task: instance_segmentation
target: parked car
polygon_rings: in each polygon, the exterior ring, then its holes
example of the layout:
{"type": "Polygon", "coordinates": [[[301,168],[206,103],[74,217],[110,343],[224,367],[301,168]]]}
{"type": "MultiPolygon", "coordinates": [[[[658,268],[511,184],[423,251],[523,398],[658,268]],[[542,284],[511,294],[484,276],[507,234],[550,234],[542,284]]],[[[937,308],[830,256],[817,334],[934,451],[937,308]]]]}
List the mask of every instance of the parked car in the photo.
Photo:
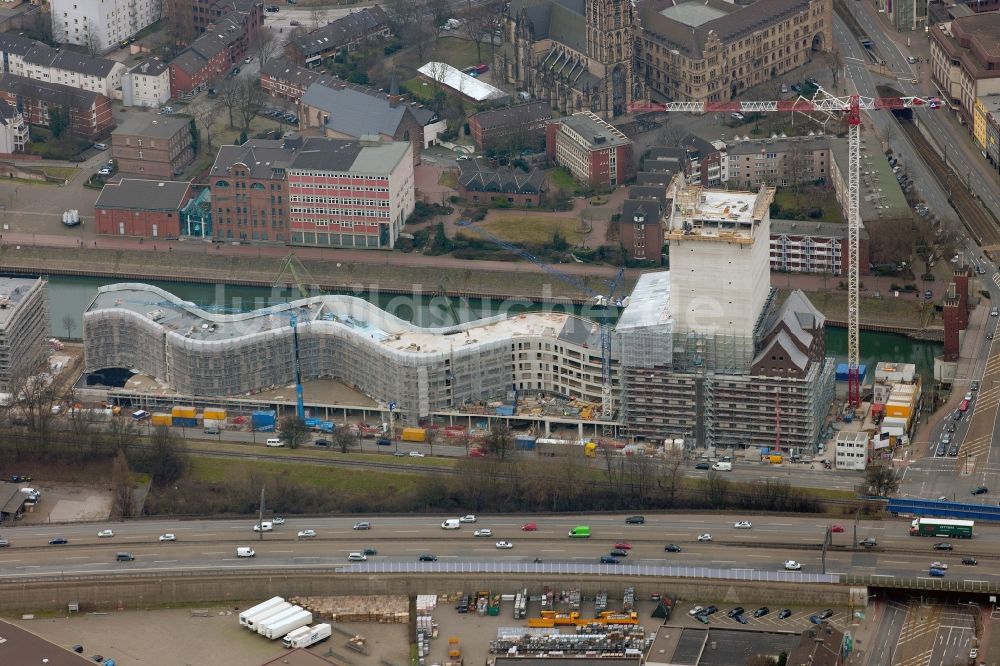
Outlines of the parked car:
{"type": "Polygon", "coordinates": [[[770,613],[770,609],[765,606],[757,609],[753,612],[753,617],[757,618],[762,617],[770,613]]]}
{"type": "Polygon", "coordinates": [[[715,613],[719,610],[718,609],[715,605],[709,605],[701,612],[705,615],[710,615],[715,613]]]}
{"type": "Polygon", "coordinates": [[[745,615],[741,613],[733,617],[733,619],[734,619],[741,624],[748,624],[748,619],[745,615]]]}
{"type": "Polygon", "coordinates": [[[791,616],[792,614],[791,610],[789,609],[783,609],[777,614],[778,619],[785,619],[791,616]]]}
{"type": "Polygon", "coordinates": [[[314,446],[321,447],[331,447],[333,443],[329,440],[325,439],[318,439],[314,441],[314,446]]]}
{"type": "Polygon", "coordinates": [[[711,466],[710,467],[710,463],[706,462],[698,462],[695,466],[696,471],[697,470],[709,470],[711,466]]]}
{"type": "Polygon", "coordinates": [[[831,617],[835,614],[833,610],[831,609],[825,609],[820,615],[821,619],[827,619],[831,617]]]}
{"type": "Polygon", "coordinates": [[[705,609],[701,606],[699,605],[695,605],[688,613],[690,616],[694,616],[702,612],[705,609]]]}
{"type": "Polygon", "coordinates": [[[823,619],[816,615],[812,615],[809,617],[809,621],[813,624],[814,624],[818,625],[823,623],[823,619]]]}
{"type": "Polygon", "coordinates": [[[727,612],[727,616],[732,618],[739,614],[743,613],[745,609],[742,607],[738,606],[731,609],[727,612]]]}
{"type": "Polygon", "coordinates": [[[703,624],[709,624],[709,619],[706,615],[702,614],[696,614],[694,617],[696,621],[697,621],[703,624]]]}

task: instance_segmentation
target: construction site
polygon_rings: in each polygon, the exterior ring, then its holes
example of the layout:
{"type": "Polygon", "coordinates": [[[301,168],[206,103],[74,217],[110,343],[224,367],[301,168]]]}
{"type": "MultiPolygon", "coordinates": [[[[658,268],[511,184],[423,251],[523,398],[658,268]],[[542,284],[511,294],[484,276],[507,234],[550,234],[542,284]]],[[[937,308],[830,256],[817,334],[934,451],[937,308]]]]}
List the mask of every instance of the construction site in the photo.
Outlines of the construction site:
{"type": "Polygon", "coordinates": [[[209,312],[151,285],[132,283],[103,286],[84,314],[83,338],[87,373],[126,368],[134,373],[124,386],[102,388],[109,404],[167,412],[174,405],[227,409],[234,414],[264,409],[294,410],[303,385],[334,382],[347,388],[340,402],[326,402],[311,390],[305,405],[311,417],[398,423],[402,426],[441,425],[487,430],[499,420],[520,434],[549,438],[557,430],[570,441],[599,437],[658,445],[681,438],[688,445],[732,448],[775,444],[815,450],[833,398],[834,368],[824,351],[824,318],[800,291],[779,302],[769,282],[769,209],[773,187],[754,192],[713,191],[675,179],[669,190],[673,203],[667,223],[673,270],[643,273],[631,293],[609,305],[620,312],[617,324],[546,311],[481,319],[448,327],[426,328],[404,321],[360,298],[323,294],[249,312],[230,314],[209,312]]]}

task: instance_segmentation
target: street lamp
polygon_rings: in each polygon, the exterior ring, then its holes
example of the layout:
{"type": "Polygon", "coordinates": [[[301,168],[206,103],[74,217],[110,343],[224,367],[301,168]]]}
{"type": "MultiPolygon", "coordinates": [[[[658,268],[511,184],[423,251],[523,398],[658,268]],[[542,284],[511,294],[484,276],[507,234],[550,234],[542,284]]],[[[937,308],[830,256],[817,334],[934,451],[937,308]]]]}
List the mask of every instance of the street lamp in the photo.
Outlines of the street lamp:
{"type": "Polygon", "coordinates": [[[398,453],[398,441],[396,437],[396,431],[394,413],[397,404],[393,401],[388,404],[390,415],[390,420],[389,424],[390,430],[390,437],[391,437],[395,448],[394,451],[398,453]]]}

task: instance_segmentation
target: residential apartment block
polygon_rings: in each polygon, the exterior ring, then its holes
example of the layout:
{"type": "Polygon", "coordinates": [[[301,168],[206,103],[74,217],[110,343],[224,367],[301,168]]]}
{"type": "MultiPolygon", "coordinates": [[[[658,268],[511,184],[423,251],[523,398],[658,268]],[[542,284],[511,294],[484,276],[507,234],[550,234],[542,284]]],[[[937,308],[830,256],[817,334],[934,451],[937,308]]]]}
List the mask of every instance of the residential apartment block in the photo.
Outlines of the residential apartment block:
{"type": "Polygon", "coordinates": [[[960,114],[971,126],[977,98],[993,94],[1000,93],[1000,13],[985,13],[960,17],[948,22],[936,24],[930,28],[930,57],[932,78],[942,92],[958,105],[960,114]]]}
{"type": "Polygon", "coordinates": [[[120,173],[145,177],[169,179],[180,174],[185,166],[190,163],[194,156],[189,119],[166,115],[134,114],[112,132],[112,154],[116,160],[120,173]]]}
{"type": "Polygon", "coordinates": [[[173,26],[180,44],[188,45],[199,35],[204,33],[222,17],[233,14],[237,15],[237,22],[253,25],[263,25],[263,4],[261,0],[165,0],[165,10],[169,23],[173,26]]]}
{"type": "Polygon", "coordinates": [[[468,121],[471,135],[478,149],[482,151],[494,149],[518,151],[523,148],[542,148],[544,144],[546,123],[552,118],[551,107],[546,101],[535,101],[517,105],[478,112],[470,117],[468,121]]]}
{"type": "Polygon", "coordinates": [[[731,186],[743,189],[757,189],[761,184],[782,187],[797,184],[824,184],[832,182],[830,171],[832,161],[829,139],[823,136],[775,138],[761,140],[735,141],[727,145],[729,181],[731,186]]]}
{"type": "Polygon", "coordinates": [[[82,46],[94,53],[102,53],[111,49],[161,18],[163,3],[159,0],[51,0],[52,37],[61,43],[69,43],[82,46]]]}
{"type": "Polygon", "coordinates": [[[169,63],[170,69],[171,96],[189,98],[208,87],[212,81],[229,73],[234,65],[243,60],[250,46],[252,36],[263,28],[263,3],[259,0],[230,0],[211,5],[212,20],[204,26],[203,34],[192,42],[169,63]]]}
{"type": "Polygon", "coordinates": [[[135,66],[122,77],[122,101],[127,106],[136,106],[154,108],[158,108],[167,102],[171,96],[169,64],[157,58],[151,58],[135,66]]]}
{"type": "Polygon", "coordinates": [[[23,152],[26,144],[30,139],[28,125],[23,116],[12,104],[0,102],[0,155],[10,155],[14,153],[23,152]]]}
{"type": "Polygon", "coordinates": [[[104,95],[63,85],[38,81],[11,74],[0,74],[0,98],[15,107],[29,124],[48,127],[50,122],[49,109],[53,107],[69,107],[70,131],[79,137],[93,139],[102,136],[112,129],[114,125],[111,101],[104,95]]]}
{"type": "Polygon", "coordinates": [[[319,83],[328,86],[334,84],[334,77],[295,64],[283,58],[271,58],[260,67],[260,78],[261,88],[271,96],[281,100],[297,104],[308,88],[314,83],[319,83]]]}
{"type": "Polygon", "coordinates": [[[95,205],[95,216],[98,234],[152,238],[178,238],[181,234],[181,211],[192,197],[191,182],[136,179],[125,178],[118,182],[105,185],[95,205]]]}
{"type": "Polygon", "coordinates": [[[294,134],[280,140],[268,140],[252,139],[239,146],[231,145],[221,147],[210,172],[213,233],[217,240],[262,241],[285,242],[289,240],[288,213],[288,189],[287,168],[302,145],[302,139],[294,134]]]}
{"type": "Polygon", "coordinates": [[[637,76],[647,88],[674,101],[721,101],[738,97],[743,90],[771,80],[810,61],[814,52],[830,50],[833,46],[832,0],[759,0],[746,4],[714,0],[678,2],[671,0],[648,0],[638,5],[641,27],[638,56],[636,62],[637,76]]]}
{"type": "Polygon", "coordinates": [[[47,355],[46,339],[49,334],[49,317],[46,280],[40,278],[0,277],[0,392],[7,392],[15,388],[11,382],[48,368],[41,367],[47,355]]]}
{"type": "Polygon", "coordinates": [[[590,187],[612,189],[634,177],[633,144],[621,131],[591,112],[582,112],[549,122],[546,129],[546,152],[550,160],[568,169],[578,181],[590,187]]]}
{"type": "MultiPolygon", "coordinates": [[[[821,222],[772,219],[770,237],[770,268],[775,271],[829,274],[837,276],[846,274],[848,263],[847,229],[845,224],[821,222]]],[[[869,234],[863,226],[859,235],[859,267],[863,274],[869,273],[869,234]]]]}
{"type": "Polygon", "coordinates": [[[301,56],[304,64],[314,66],[344,50],[351,52],[376,40],[386,39],[391,36],[388,14],[379,6],[375,5],[356,10],[306,34],[293,38],[294,51],[301,56]]]}
{"type": "Polygon", "coordinates": [[[983,151],[985,158],[996,168],[1000,168],[1000,94],[985,95],[977,98],[973,116],[973,135],[979,148],[983,151]]]}
{"type": "Polygon", "coordinates": [[[64,85],[101,94],[110,99],[121,98],[120,87],[127,67],[110,59],[60,49],[55,49],[19,34],[0,33],[0,57],[3,72],[36,80],[64,85]]]}
{"type": "Polygon", "coordinates": [[[624,201],[618,227],[621,246],[631,259],[660,262],[664,243],[664,224],[672,201],[666,197],[666,187],[656,186],[634,186],[629,189],[628,198],[624,201]]]}
{"type": "Polygon", "coordinates": [[[372,135],[355,140],[308,138],[287,168],[291,243],[313,246],[391,249],[415,205],[413,147],[409,141],[395,142],[372,135]]]}

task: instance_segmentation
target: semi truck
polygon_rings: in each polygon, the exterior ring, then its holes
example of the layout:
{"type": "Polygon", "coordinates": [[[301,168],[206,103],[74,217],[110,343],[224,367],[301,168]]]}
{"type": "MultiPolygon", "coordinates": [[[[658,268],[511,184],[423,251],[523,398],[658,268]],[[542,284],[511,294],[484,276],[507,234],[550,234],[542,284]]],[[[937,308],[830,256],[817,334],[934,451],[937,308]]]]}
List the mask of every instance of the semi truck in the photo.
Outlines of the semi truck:
{"type": "Polygon", "coordinates": [[[246,621],[243,625],[252,631],[256,631],[261,622],[285,612],[292,607],[292,604],[284,601],[283,602],[247,617],[246,621]]]}
{"type": "Polygon", "coordinates": [[[926,536],[956,538],[973,538],[974,521],[949,519],[927,518],[920,517],[913,520],[910,527],[910,536],[926,536]]]}
{"type": "Polygon", "coordinates": [[[263,633],[264,629],[273,624],[279,624],[286,618],[298,613],[302,610],[301,607],[290,605],[288,608],[282,609],[279,613],[273,614],[256,622],[253,629],[258,633],[263,633]]]}
{"type": "Polygon", "coordinates": [[[304,648],[315,644],[330,637],[332,633],[332,629],[331,624],[318,624],[313,627],[304,627],[304,632],[300,629],[288,636],[282,641],[286,648],[304,648]]]}
{"type": "Polygon", "coordinates": [[[240,626],[246,627],[248,619],[263,612],[276,607],[285,602],[281,596],[275,596],[268,600],[254,606],[240,613],[239,618],[239,622],[240,626]]]}
{"type": "Polygon", "coordinates": [[[264,627],[264,631],[258,633],[271,640],[279,639],[283,637],[294,630],[307,625],[312,622],[313,617],[311,612],[304,610],[300,610],[297,614],[287,617],[283,621],[268,625],[264,627]]]}
{"type": "Polygon", "coordinates": [[[282,643],[285,648],[291,648],[295,638],[310,633],[311,629],[309,626],[304,626],[290,632],[282,639],[282,643]]]}

